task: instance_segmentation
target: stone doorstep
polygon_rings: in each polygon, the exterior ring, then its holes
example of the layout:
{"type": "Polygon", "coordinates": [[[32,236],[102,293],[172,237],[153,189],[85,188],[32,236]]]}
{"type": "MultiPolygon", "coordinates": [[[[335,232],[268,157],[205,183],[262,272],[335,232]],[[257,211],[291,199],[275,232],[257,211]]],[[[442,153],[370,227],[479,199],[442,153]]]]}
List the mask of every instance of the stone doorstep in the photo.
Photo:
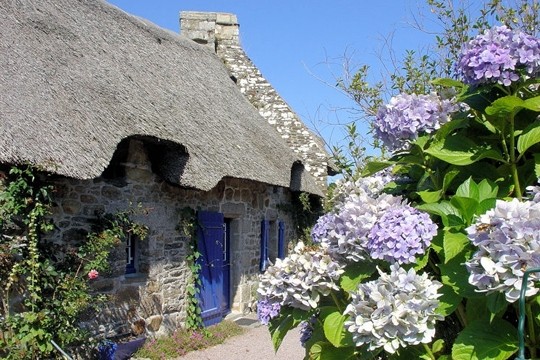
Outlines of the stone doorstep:
{"type": "Polygon", "coordinates": [[[256,313],[252,312],[247,314],[236,313],[232,313],[228,315],[223,319],[227,320],[232,321],[245,328],[255,328],[263,325],[259,322],[259,321],[256,313]]]}

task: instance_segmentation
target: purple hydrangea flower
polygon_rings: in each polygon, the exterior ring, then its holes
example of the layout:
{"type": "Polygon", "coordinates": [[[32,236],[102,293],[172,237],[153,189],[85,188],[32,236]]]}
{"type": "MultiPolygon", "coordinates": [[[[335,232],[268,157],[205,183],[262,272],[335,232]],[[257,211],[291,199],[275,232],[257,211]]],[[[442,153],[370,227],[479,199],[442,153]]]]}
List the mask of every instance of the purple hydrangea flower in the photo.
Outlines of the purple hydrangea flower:
{"type": "Polygon", "coordinates": [[[306,343],[310,340],[314,330],[314,324],[316,321],[316,316],[314,315],[307,320],[302,321],[299,326],[300,328],[300,342],[303,348],[304,346],[305,348],[306,343]]]}
{"type": "MultiPolygon", "coordinates": [[[[508,302],[514,302],[519,299],[524,271],[529,268],[540,267],[540,203],[532,201],[522,202],[514,198],[512,201],[497,200],[495,208],[480,216],[474,225],[467,229],[469,239],[478,249],[469,261],[465,264],[470,274],[468,281],[481,292],[503,292],[508,302]]],[[[535,287],[535,283],[540,279],[539,273],[531,273],[528,279],[527,288],[525,295],[529,297],[538,293],[539,289],[535,287]]]]}
{"type": "Polygon", "coordinates": [[[367,249],[373,259],[382,259],[392,263],[396,262],[400,264],[415,262],[415,255],[424,253],[426,249],[430,244],[432,239],[437,233],[437,227],[427,214],[420,211],[406,204],[400,206],[391,208],[386,211],[375,224],[368,236],[367,249]]]}
{"type": "Polygon", "coordinates": [[[392,98],[389,103],[380,107],[374,124],[375,130],[375,136],[383,142],[385,146],[392,150],[403,148],[411,141],[416,139],[420,133],[429,133],[440,128],[441,124],[448,122],[452,113],[457,112],[460,108],[458,105],[447,99],[443,100],[433,93],[429,95],[401,94],[392,98]]]}
{"type": "Polygon", "coordinates": [[[264,325],[268,324],[270,320],[278,316],[281,308],[280,302],[273,302],[265,298],[262,299],[257,302],[257,313],[259,321],[264,325]]]}
{"type": "Polygon", "coordinates": [[[390,266],[390,274],[379,270],[379,278],[369,282],[360,284],[356,292],[351,293],[351,301],[343,315],[350,315],[344,324],[348,331],[352,333],[354,342],[358,347],[368,343],[368,350],[375,350],[382,347],[389,353],[394,353],[401,347],[431,342],[435,334],[435,322],[444,318],[442,315],[436,313],[440,295],[437,290],[443,286],[438,281],[430,280],[427,274],[418,275],[413,268],[407,271],[394,264],[390,266]]]}
{"type": "Polygon", "coordinates": [[[466,44],[463,48],[456,69],[466,84],[475,85],[497,83],[508,86],[520,79],[520,74],[527,78],[536,76],[540,71],[540,39],[534,37],[518,30],[512,30],[505,26],[490,28],[466,44]]]}
{"type": "Polygon", "coordinates": [[[322,216],[318,219],[311,232],[311,236],[314,243],[321,243],[322,239],[326,238],[333,229],[335,229],[336,215],[332,213],[327,213],[322,216]]]}

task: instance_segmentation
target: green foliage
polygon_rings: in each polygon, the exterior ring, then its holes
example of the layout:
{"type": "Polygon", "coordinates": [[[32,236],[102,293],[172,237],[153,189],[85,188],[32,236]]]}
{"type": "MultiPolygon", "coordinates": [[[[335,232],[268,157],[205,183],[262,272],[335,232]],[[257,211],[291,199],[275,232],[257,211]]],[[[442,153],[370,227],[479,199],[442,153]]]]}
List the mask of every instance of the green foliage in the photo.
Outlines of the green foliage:
{"type": "Polygon", "coordinates": [[[198,260],[201,255],[197,247],[197,219],[195,210],[188,207],[186,207],[181,212],[179,229],[182,235],[189,239],[189,248],[190,250],[186,258],[186,261],[190,270],[190,277],[187,283],[187,295],[186,316],[185,325],[186,329],[194,330],[203,329],[203,323],[201,315],[201,308],[199,302],[198,295],[200,292],[201,280],[200,278],[201,266],[198,260]]]}
{"type": "Polygon", "coordinates": [[[209,327],[204,331],[195,329],[177,330],[170,336],[157,339],[152,339],[146,342],[144,346],[134,356],[138,358],[146,358],[154,360],[169,359],[180,357],[192,351],[203,349],[220,344],[228,338],[242,334],[244,330],[236,323],[225,320],[218,324],[209,327]]]}
{"type": "Polygon", "coordinates": [[[75,346],[83,343],[89,337],[78,325],[79,316],[88,309],[99,305],[100,296],[93,295],[87,274],[91,271],[101,272],[107,270],[109,253],[130,231],[144,238],[146,227],[128,221],[129,212],[103,216],[100,220],[100,225],[83,244],[61,246],[46,239],[43,235],[53,229],[50,220],[50,195],[53,189],[42,180],[46,177],[31,166],[12,167],[0,187],[0,279],[2,307],[0,311],[0,357],[8,359],[33,359],[51,356],[54,350],[50,340],[56,341],[61,347],[75,346]]]}

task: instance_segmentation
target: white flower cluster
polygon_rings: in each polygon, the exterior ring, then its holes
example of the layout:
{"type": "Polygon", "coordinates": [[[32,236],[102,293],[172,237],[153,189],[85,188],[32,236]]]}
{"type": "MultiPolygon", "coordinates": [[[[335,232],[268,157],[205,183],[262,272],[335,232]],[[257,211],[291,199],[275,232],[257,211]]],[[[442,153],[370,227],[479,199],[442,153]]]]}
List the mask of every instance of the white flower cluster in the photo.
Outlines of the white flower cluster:
{"type": "MultiPolygon", "coordinates": [[[[469,282],[481,292],[504,292],[507,301],[512,303],[519,299],[524,271],[529,268],[540,267],[540,203],[532,201],[526,201],[522,202],[517,199],[510,201],[497,200],[495,208],[482,215],[477,219],[476,223],[467,229],[469,239],[479,249],[465,265],[470,273],[469,282]]],[[[539,289],[534,287],[534,283],[540,279],[538,273],[531,273],[528,279],[526,295],[527,297],[537,294],[539,289]]]]}
{"type": "Polygon", "coordinates": [[[351,294],[352,300],[343,314],[351,316],[345,323],[347,330],[353,334],[353,339],[358,347],[368,343],[370,351],[383,347],[388,353],[395,353],[399,347],[431,342],[435,334],[435,322],[444,318],[435,312],[439,304],[437,291],[443,284],[429,279],[427,274],[419,275],[412,268],[408,272],[396,264],[390,266],[390,274],[385,273],[379,269],[380,277],[376,280],[359,285],[357,292],[351,294]]]}
{"type": "Polygon", "coordinates": [[[317,307],[321,295],[325,296],[329,294],[331,290],[339,290],[336,283],[343,271],[339,265],[321,248],[306,247],[302,242],[299,242],[292,253],[287,257],[283,259],[277,259],[275,265],[269,267],[260,277],[258,292],[261,296],[271,299],[283,305],[287,305],[304,310],[317,307]]]}
{"type": "Polygon", "coordinates": [[[377,175],[366,177],[362,177],[354,181],[346,180],[345,178],[339,179],[335,182],[335,186],[332,191],[332,195],[330,202],[336,206],[344,203],[348,197],[354,194],[361,196],[367,196],[375,198],[381,193],[385,186],[393,179],[389,172],[383,171],[381,175],[377,175]]]}

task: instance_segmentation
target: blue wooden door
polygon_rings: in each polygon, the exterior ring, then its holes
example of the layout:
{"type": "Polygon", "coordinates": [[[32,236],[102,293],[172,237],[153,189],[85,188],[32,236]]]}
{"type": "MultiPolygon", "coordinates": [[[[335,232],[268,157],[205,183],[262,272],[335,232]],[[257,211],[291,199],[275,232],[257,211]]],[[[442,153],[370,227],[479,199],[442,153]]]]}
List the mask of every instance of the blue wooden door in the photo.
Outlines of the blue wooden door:
{"type": "Polygon", "coordinates": [[[226,249],[224,246],[224,217],[222,213],[201,211],[198,214],[199,229],[198,234],[198,248],[201,255],[199,262],[201,266],[201,283],[200,287],[199,300],[201,308],[201,315],[205,326],[212,325],[221,322],[224,312],[223,306],[224,302],[224,273],[223,269],[224,263],[224,252],[226,249]]]}

